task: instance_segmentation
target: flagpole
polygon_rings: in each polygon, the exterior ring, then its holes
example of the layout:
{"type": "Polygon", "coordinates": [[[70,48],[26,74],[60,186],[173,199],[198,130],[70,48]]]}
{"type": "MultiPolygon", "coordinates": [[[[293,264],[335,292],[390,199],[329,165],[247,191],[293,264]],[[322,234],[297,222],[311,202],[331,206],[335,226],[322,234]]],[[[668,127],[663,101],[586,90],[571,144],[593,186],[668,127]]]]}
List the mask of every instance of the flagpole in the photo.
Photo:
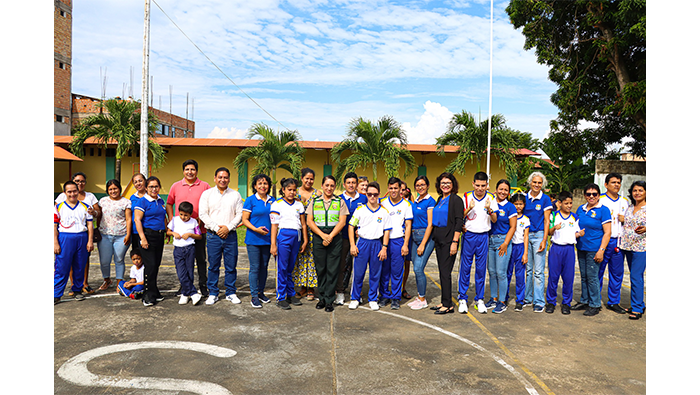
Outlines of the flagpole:
{"type": "Polygon", "coordinates": [[[140,138],[140,173],[149,178],[148,165],[148,133],[149,129],[148,112],[148,101],[149,93],[148,89],[149,67],[149,50],[150,34],[150,0],[145,0],[144,25],[143,61],[142,70],[142,86],[141,109],[140,138]]]}
{"type": "Polygon", "coordinates": [[[490,68],[489,91],[489,101],[488,124],[488,132],[487,155],[487,159],[486,172],[489,178],[491,178],[490,167],[490,163],[491,135],[491,131],[492,123],[491,125],[492,113],[492,90],[493,68],[493,0],[491,0],[491,10],[490,33],[490,68]]]}

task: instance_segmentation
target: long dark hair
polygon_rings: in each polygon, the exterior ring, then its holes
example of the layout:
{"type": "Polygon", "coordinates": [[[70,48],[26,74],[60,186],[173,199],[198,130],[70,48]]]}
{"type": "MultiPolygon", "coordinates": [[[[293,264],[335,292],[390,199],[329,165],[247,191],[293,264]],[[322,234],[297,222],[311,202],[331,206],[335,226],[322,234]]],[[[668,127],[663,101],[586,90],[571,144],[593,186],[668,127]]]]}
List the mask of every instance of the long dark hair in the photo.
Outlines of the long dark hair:
{"type": "Polygon", "coordinates": [[[444,172],[438,176],[436,180],[436,190],[438,194],[439,197],[441,198],[443,194],[440,187],[440,183],[443,178],[448,178],[452,183],[452,188],[450,192],[452,194],[457,194],[459,190],[459,185],[455,177],[452,173],[446,172],[444,172]]]}
{"type": "Polygon", "coordinates": [[[628,193],[630,201],[631,201],[632,205],[636,205],[637,203],[634,199],[632,193],[633,190],[635,186],[639,186],[642,187],[646,192],[646,182],[643,180],[640,180],[633,182],[629,189],[628,193]]]}
{"type": "Polygon", "coordinates": [[[284,192],[283,192],[286,187],[292,184],[298,189],[299,183],[295,178],[283,178],[280,182],[280,190],[279,192],[283,199],[284,197],[284,192]]]}

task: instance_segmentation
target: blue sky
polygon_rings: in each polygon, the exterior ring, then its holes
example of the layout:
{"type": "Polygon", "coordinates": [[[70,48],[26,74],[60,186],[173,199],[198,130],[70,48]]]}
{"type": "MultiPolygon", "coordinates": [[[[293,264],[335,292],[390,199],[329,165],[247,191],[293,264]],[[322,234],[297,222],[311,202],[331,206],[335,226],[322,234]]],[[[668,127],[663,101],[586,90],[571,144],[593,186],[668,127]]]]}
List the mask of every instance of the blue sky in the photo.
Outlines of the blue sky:
{"type": "MultiPolygon", "coordinates": [[[[160,0],[156,1],[205,54],[240,87],[287,128],[297,129],[305,140],[342,140],[349,120],[359,116],[375,120],[389,114],[404,126],[411,143],[432,143],[443,132],[452,114],[464,110],[488,117],[490,2],[458,0],[438,1],[346,1],[298,0],[289,2],[273,0],[245,1],[202,0],[195,2],[160,0]]],[[[185,117],[187,92],[193,102],[197,137],[243,138],[249,126],[260,121],[274,128],[282,128],[226,79],[165,16],[155,3],[151,6],[150,74],[154,77],[152,105],[168,111],[170,85],[173,90],[173,113],[185,117]]],[[[100,97],[100,68],[107,71],[106,97],[128,95],[132,67],[134,98],[140,98],[144,1],[99,1],[75,0],[73,7],[73,93],[100,97]]],[[[494,17],[493,113],[504,113],[509,127],[528,132],[541,139],[548,133],[548,123],[558,112],[548,99],[556,87],[547,78],[547,68],[537,63],[533,51],[523,51],[524,37],[509,24],[505,9],[507,2],[495,2],[494,17]]]]}

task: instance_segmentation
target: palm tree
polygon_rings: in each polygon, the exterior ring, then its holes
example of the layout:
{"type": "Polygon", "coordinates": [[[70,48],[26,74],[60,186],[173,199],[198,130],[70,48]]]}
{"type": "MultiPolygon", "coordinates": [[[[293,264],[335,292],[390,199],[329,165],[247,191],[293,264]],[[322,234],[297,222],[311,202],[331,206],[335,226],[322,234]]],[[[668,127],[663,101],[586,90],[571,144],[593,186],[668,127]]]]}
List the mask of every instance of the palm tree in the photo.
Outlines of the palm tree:
{"type": "MultiPolygon", "coordinates": [[[[446,171],[452,173],[465,174],[466,163],[476,161],[478,171],[480,171],[480,162],[486,155],[488,140],[488,120],[477,122],[473,115],[465,111],[454,114],[447,127],[447,132],[436,139],[437,151],[438,155],[445,156],[444,147],[448,145],[459,146],[457,157],[447,166],[446,171]]],[[[515,150],[519,148],[513,136],[513,131],[506,127],[506,121],[504,115],[496,114],[491,117],[491,127],[492,131],[491,146],[492,152],[499,160],[499,164],[505,169],[507,174],[511,175],[517,171],[516,166],[515,150]]]]}
{"type": "MultiPolygon", "coordinates": [[[[77,156],[83,158],[84,144],[87,139],[93,137],[98,144],[102,144],[106,150],[108,144],[116,144],[115,178],[121,181],[121,159],[130,152],[140,152],[140,110],[141,106],[138,101],[128,101],[116,99],[108,99],[99,104],[105,111],[91,116],[81,121],[74,129],[73,138],[69,146],[70,150],[77,156]]],[[[148,148],[153,160],[153,168],[158,168],[163,166],[165,162],[165,153],[161,146],[153,140],[154,134],[158,126],[158,120],[156,116],[149,112],[149,133],[148,148]]]]}
{"type": "Polygon", "coordinates": [[[258,136],[262,138],[256,147],[250,147],[243,149],[233,161],[234,168],[240,171],[248,160],[253,159],[257,162],[250,174],[265,174],[271,177],[273,183],[270,187],[275,198],[276,192],[275,186],[277,182],[276,173],[277,169],[287,170],[295,179],[300,179],[302,164],[305,158],[305,149],[300,145],[301,135],[296,131],[287,130],[277,133],[265,124],[257,123],[250,128],[246,136],[249,140],[258,136]]]}
{"type": "Polygon", "coordinates": [[[346,138],[331,149],[331,159],[337,164],[335,175],[336,179],[341,179],[344,173],[354,171],[359,167],[365,168],[371,164],[373,180],[377,181],[377,163],[383,163],[387,177],[398,176],[401,160],[405,164],[404,178],[413,173],[416,167],[415,159],[406,147],[407,141],[406,133],[401,128],[400,124],[390,116],[384,116],[375,124],[360,117],[352,119],[349,123],[346,138]],[[351,151],[350,155],[343,160],[340,156],[346,151],[351,151]]]}

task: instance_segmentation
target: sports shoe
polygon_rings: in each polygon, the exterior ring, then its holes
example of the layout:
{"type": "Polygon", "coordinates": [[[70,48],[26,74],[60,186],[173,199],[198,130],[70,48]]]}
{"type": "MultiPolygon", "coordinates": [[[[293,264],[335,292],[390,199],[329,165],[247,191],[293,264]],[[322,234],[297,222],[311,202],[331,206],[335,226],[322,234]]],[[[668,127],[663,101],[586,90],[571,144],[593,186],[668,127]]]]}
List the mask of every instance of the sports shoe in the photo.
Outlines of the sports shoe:
{"type": "Polygon", "coordinates": [[[534,303],[530,302],[525,301],[522,303],[523,307],[532,306],[533,304],[534,303]]]}
{"type": "Polygon", "coordinates": [[[235,293],[226,296],[226,300],[230,301],[234,304],[240,304],[241,302],[241,301],[237,296],[235,293]]]}
{"type": "Polygon", "coordinates": [[[262,293],[261,292],[258,296],[258,299],[264,304],[270,303],[272,301],[269,298],[262,293]]]}
{"type": "Polygon", "coordinates": [[[484,314],[488,312],[488,310],[485,305],[483,300],[479,299],[481,300],[478,300],[475,306],[475,307],[478,311],[480,313],[484,314]]]}
{"type": "Polygon", "coordinates": [[[389,298],[381,298],[378,303],[379,307],[384,307],[388,305],[391,301],[389,298]]]}
{"type": "Polygon", "coordinates": [[[119,295],[123,296],[127,296],[124,293],[121,288],[117,287],[117,291],[119,295]]]}
{"type": "Polygon", "coordinates": [[[400,309],[400,304],[398,299],[396,299],[391,301],[391,308],[392,310],[396,310],[400,309]]]}
{"type": "Polygon", "coordinates": [[[502,313],[507,310],[507,306],[506,304],[499,301],[498,303],[497,301],[496,307],[491,311],[494,313],[498,314],[502,313]]]}
{"type": "Polygon", "coordinates": [[[58,297],[54,297],[54,305],[58,304],[59,302],[60,304],[60,299],[62,298],[58,297]]]}
{"type": "Polygon", "coordinates": [[[626,313],[625,309],[622,308],[618,305],[620,304],[606,304],[606,309],[614,311],[615,313],[622,314],[626,314],[626,313]]]}
{"type": "Polygon", "coordinates": [[[205,302],[205,305],[212,305],[216,303],[219,299],[218,296],[210,294],[205,302]]]}
{"type": "Polygon", "coordinates": [[[290,310],[291,308],[291,307],[288,302],[284,299],[280,300],[278,300],[276,304],[278,307],[284,310],[290,310]]]}
{"type": "Polygon", "coordinates": [[[421,301],[421,300],[416,297],[414,301],[409,303],[408,306],[413,310],[418,310],[423,309],[428,307],[428,304],[426,300],[421,301]]]}
{"type": "Polygon", "coordinates": [[[262,308],[262,305],[258,297],[253,296],[250,302],[252,307],[255,308],[262,308]]]}
{"type": "Polygon", "coordinates": [[[570,306],[565,304],[562,304],[561,307],[561,313],[565,315],[569,315],[570,313],[570,306]]]}
{"type": "Polygon", "coordinates": [[[162,302],[165,298],[165,297],[161,295],[161,296],[156,297],[155,301],[158,302],[162,302]]]}
{"type": "Polygon", "coordinates": [[[149,302],[144,299],[142,302],[143,304],[143,306],[148,307],[153,306],[154,304],[153,302],[149,302]]]}
{"type": "Polygon", "coordinates": [[[73,296],[75,300],[80,301],[85,300],[85,296],[81,293],[83,292],[75,292],[73,296]]]}
{"type": "Polygon", "coordinates": [[[288,302],[295,306],[301,306],[302,304],[300,299],[294,296],[290,297],[292,298],[289,297],[286,299],[287,301],[288,302]]]}
{"type": "Polygon", "coordinates": [[[359,305],[359,301],[355,300],[351,300],[348,306],[349,309],[353,310],[357,309],[359,305]]]}
{"type": "Polygon", "coordinates": [[[514,311],[519,312],[521,312],[522,311],[524,306],[522,305],[524,304],[516,303],[516,307],[515,305],[514,311]]]}
{"type": "Polygon", "coordinates": [[[493,299],[492,299],[485,303],[485,307],[488,309],[492,309],[496,307],[497,303],[497,300],[493,299]]]}
{"type": "Polygon", "coordinates": [[[370,301],[369,304],[370,309],[374,311],[376,311],[380,309],[380,307],[376,301],[370,301]]]}
{"type": "Polygon", "coordinates": [[[542,306],[536,305],[533,307],[533,311],[536,313],[540,313],[544,311],[544,307],[542,306]]]}
{"type": "Polygon", "coordinates": [[[545,312],[549,314],[551,314],[553,313],[555,309],[555,305],[551,303],[547,303],[545,307],[545,312]]]}
{"type": "Polygon", "coordinates": [[[191,296],[191,300],[193,305],[197,305],[201,299],[202,297],[203,296],[199,293],[196,293],[191,296]]]}
{"type": "Polygon", "coordinates": [[[185,295],[181,295],[179,300],[178,304],[182,305],[186,305],[188,302],[190,298],[190,297],[185,295]]]}
{"type": "Polygon", "coordinates": [[[336,298],[334,302],[337,305],[344,305],[344,293],[337,293],[336,296],[336,298]]]}
{"type": "Polygon", "coordinates": [[[463,299],[460,299],[459,301],[458,312],[464,314],[468,312],[468,308],[467,301],[463,299]]]}

